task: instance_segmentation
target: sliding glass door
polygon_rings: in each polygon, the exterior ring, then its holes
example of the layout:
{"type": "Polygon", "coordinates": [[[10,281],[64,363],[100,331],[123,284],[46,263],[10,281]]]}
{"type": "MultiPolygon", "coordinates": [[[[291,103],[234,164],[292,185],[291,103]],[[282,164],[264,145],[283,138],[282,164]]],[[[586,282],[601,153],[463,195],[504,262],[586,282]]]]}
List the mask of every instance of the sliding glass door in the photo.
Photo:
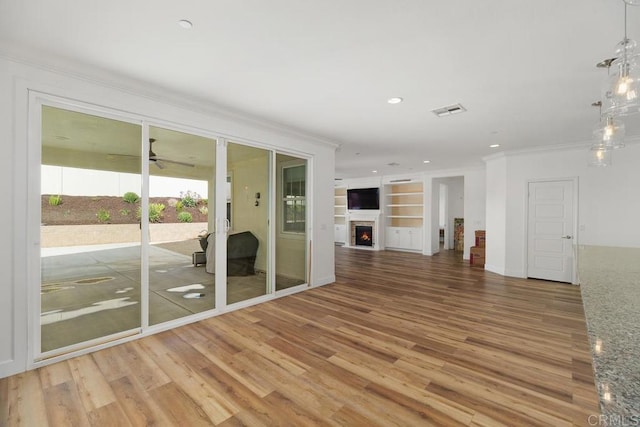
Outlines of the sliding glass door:
{"type": "Polygon", "coordinates": [[[32,103],[37,111],[40,140],[31,142],[40,152],[39,232],[41,245],[39,283],[33,299],[38,301],[34,357],[44,359],[142,332],[148,328],[273,294],[308,282],[308,249],[307,160],[223,138],[212,138],[161,125],[150,125],[144,120],[103,109],[71,107],[58,101],[39,101],[32,103]]]}
{"type": "Polygon", "coordinates": [[[231,175],[231,215],[227,240],[227,305],[265,295],[270,291],[270,247],[269,215],[270,205],[270,185],[271,151],[232,142],[227,143],[227,173],[231,175]]]}
{"type": "Polygon", "coordinates": [[[213,197],[215,186],[215,160],[216,140],[154,126],[149,126],[149,170],[148,229],[149,243],[148,249],[149,305],[149,324],[153,325],[213,309],[215,305],[215,247],[213,229],[215,214],[215,203],[208,203],[213,197]]]}
{"type": "Polygon", "coordinates": [[[306,216],[307,210],[307,161],[301,158],[277,153],[276,158],[276,182],[277,194],[276,217],[276,231],[275,264],[276,268],[275,285],[277,291],[293,287],[307,282],[307,220],[306,216]]]}
{"type": "Polygon", "coordinates": [[[114,335],[135,330],[141,326],[141,260],[140,229],[136,214],[136,208],[141,190],[141,125],[124,121],[44,105],[41,109],[41,219],[40,230],[41,252],[40,321],[40,351],[45,353],[114,335]]]}

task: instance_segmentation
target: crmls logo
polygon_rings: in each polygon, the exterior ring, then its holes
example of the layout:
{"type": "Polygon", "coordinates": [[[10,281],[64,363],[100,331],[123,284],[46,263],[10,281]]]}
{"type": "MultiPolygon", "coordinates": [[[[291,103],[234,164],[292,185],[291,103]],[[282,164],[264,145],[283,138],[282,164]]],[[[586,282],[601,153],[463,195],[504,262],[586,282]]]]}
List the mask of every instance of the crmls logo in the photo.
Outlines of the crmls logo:
{"type": "Polygon", "coordinates": [[[589,415],[587,419],[589,426],[607,426],[612,427],[616,426],[625,427],[640,426],[640,415],[625,416],[619,415],[589,415]]]}

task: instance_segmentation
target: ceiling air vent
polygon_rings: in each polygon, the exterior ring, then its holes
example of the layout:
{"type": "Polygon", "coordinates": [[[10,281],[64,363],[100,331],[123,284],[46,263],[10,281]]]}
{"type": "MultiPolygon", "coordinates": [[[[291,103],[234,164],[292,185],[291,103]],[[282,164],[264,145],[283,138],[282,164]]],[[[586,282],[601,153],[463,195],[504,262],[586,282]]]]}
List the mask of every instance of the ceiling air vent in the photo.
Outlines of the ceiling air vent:
{"type": "Polygon", "coordinates": [[[465,107],[464,107],[460,104],[454,104],[452,105],[443,107],[432,110],[432,111],[436,116],[441,117],[447,116],[460,113],[467,111],[465,107]]]}

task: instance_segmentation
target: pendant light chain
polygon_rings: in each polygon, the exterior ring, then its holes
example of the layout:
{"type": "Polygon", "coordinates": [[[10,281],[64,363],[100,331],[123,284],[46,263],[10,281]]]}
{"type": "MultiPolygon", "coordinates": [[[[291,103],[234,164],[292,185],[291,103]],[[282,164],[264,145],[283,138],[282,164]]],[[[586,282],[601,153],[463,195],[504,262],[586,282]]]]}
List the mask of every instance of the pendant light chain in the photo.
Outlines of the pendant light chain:
{"type": "Polygon", "coordinates": [[[624,37],[625,41],[628,40],[627,33],[627,4],[625,1],[624,6],[624,37]]]}

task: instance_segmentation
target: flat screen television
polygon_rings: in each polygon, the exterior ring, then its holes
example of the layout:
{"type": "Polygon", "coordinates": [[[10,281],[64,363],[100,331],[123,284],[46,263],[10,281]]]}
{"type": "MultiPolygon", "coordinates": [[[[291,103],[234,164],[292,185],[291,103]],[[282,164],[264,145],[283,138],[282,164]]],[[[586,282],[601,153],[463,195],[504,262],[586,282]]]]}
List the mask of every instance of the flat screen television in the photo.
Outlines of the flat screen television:
{"type": "Polygon", "coordinates": [[[347,189],[347,206],[349,210],[379,210],[379,188],[356,188],[356,189],[347,189]]]}

